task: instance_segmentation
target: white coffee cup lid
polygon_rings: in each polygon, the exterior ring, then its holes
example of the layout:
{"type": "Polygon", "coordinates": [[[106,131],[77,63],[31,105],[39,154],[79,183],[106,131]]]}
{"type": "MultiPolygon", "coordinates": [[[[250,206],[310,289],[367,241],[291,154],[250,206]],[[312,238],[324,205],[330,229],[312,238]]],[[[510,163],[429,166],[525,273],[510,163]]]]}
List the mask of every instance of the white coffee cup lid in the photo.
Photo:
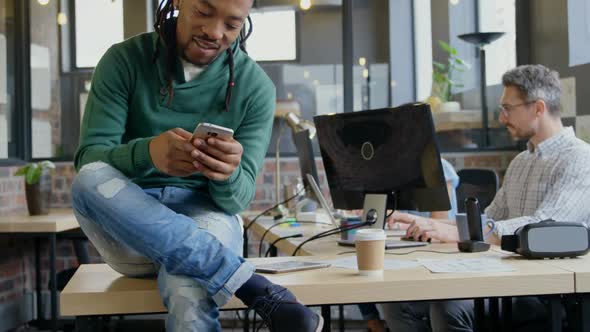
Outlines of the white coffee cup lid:
{"type": "Polygon", "coordinates": [[[362,229],[357,231],[355,235],[355,240],[358,241],[382,240],[386,240],[386,235],[383,229],[362,229]]]}

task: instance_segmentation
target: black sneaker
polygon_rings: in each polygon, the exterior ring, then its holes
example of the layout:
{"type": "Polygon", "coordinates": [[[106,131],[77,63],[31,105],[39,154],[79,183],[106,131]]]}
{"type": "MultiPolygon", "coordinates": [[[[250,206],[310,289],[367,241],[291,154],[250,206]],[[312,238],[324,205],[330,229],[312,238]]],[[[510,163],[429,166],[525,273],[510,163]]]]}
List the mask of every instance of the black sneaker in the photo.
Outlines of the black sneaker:
{"type": "Polygon", "coordinates": [[[284,287],[273,284],[266,287],[266,295],[256,297],[253,303],[248,310],[254,310],[261,317],[263,321],[259,329],[265,324],[271,332],[320,332],[323,327],[323,318],[305,306],[298,302],[294,295],[284,287]]]}

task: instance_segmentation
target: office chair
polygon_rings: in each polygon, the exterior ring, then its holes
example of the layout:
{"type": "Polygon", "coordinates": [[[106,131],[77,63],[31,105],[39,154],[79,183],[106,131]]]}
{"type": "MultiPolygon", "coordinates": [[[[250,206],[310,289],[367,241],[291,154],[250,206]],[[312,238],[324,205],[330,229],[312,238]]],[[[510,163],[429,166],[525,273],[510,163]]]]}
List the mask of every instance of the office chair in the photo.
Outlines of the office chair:
{"type": "Polygon", "coordinates": [[[478,200],[482,211],[488,206],[490,205],[495,195],[499,188],[499,178],[497,172],[491,169],[482,169],[468,168],[457,171],[460,181],[456,191],[458,205],[457,203],[458,212],[465,213],[465,206],[464,202],[467,197],[476,197],[478,200]]]}

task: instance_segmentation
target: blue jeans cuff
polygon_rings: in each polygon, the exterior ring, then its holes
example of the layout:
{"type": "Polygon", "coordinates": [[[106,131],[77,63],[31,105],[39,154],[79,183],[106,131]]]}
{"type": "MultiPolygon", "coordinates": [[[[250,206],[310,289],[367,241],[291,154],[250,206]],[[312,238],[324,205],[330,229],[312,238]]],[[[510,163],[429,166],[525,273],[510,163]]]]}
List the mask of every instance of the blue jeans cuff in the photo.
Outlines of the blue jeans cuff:
{"type": "Polygon", "coordinates": [[[233,295],[246,281],[250,279],[255,270],[255,266],[247,262],[243,262],[240,266],[233,274],[225,284],[213,297],[213,301],[220,307],[224,305],[231,299],[233,295]]]}

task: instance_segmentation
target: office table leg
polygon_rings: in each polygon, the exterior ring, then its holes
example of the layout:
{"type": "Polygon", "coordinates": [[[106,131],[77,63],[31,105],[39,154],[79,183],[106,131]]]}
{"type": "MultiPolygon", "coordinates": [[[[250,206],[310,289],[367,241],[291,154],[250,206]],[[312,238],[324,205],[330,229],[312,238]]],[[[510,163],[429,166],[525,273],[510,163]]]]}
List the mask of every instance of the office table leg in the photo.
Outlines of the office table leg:
{"type": "Polygon", "coordinates": [[[243,258],[248,258],[248,248],[249,244],[247,230],[244,229],[243,234],[243,258]]]}
{"type": "Polygon", "coordinates": [[[249,332],[250,324],[249,313],[248,311],[244,311],[243,326],[243,331],[245,332],[249,332]]]}
{"type": "Polygon", "coordinates": [[[548,297],[549,302],[550,318],[551,331],[555,332],[562,331],[562,312],[561,297],[558,295],[548,297]]]}
{"type": "Polygon", "coordinates": [[[489,301],[489,309],[491,320],[491,325],[492,331],[501,331],[500,307],[500,303],[499,298],[490,298],[489,301]]]}
{"type": "Polygon", "coordinates": [[[50,263],[49,261],[50,269],[50,280],[51,302],[51,322],[52,331],[55,332],[57,331],[57,321],[58,311],[57,304],[56,265],[56,233],[49,234],[50,258],[50,263]]]}
{"type": "Polygon", "coordinates": [[[277,257],[278,255],[278,251],[276,246],[272,246],[271,245],[270,250],[269,256],[272,257],[277,257]]]}
{"type": "Polygon", "coordinates": [[[322,305],[321,308],[321,314],[324,320],[324,325],[322,331],[325,332],[330,332],[331,330],[331,309],[330,305],[322,305]]]}
{"type": "Polygon", "coordinates": [[[586,332],[590,332],[590,293],[585,293],[583,294],[579,294],[578,301],[579,309],[578,313],[578,317],[579,331],[586,332]]]}
{"type": "Polygon", "coordinates": [[[40,328],[44,317],[43,313],[42,290],[42,283],[40,251],[40,239],[36,237],[34,240],[35,254],[35,268],[36,288],[37,320],[37,325],[38,323],[40,328]]]}
{"type": "Polygon", "coordinates": [[[101,332],[105,330],[105,321],[110,332],[113,328],[113,326],[109,324],[110,320],[110,316],[75,316],[75,332],[101,332]]]}
{"type": "Polygon", "coordinates": [[[485,327],[485,299],[483,298],[475,298],[474,301],[475,323],[475,331],[484,331],[485,327]]]}
{"type": "Polygon", "coordinates": [[[501,297],[502,319],[502,331],[504,331],[508,332],[512,331],[512,298],[510,297],[503,297],[502,299],[501,297]]]}
{"type": "Polygon", "coordinates": [[[91,321],[89,317],[83,316],[77,316],[75,319],[75,331],[78,332],[90,332],[91,330],[91,321]]]}
{"type": "Polygon", "coordinates": [[[340,332],[344,332],[345,331],[344,316],[344,306],[342,305],[340,305],[338,306],[339,310],[339,330],[340,332]]]}

